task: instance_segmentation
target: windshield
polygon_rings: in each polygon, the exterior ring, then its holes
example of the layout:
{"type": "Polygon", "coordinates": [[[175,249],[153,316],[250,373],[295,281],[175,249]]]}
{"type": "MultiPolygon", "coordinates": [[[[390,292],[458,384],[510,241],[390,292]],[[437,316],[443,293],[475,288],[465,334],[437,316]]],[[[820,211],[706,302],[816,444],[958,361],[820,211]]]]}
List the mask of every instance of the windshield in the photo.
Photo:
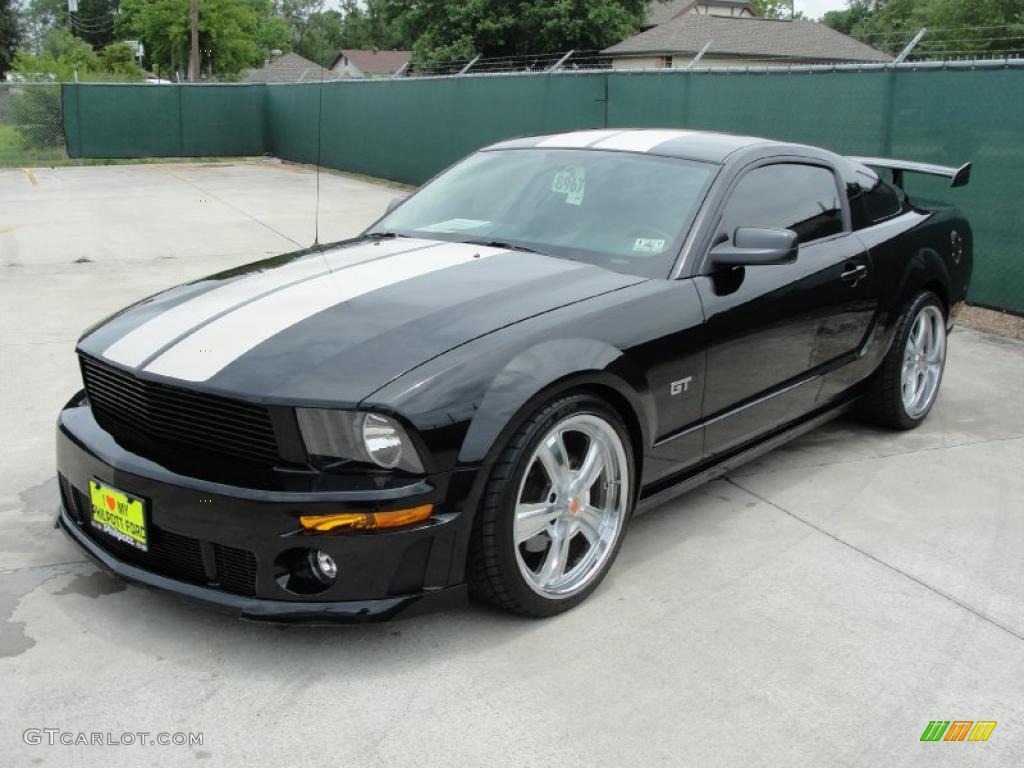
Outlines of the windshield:
{"type": "Polygon", "coordinates": [[[554,149],[510,149],[476,153],[435,179],[380,222],[369,232],[519,247],[595,264],[628,274],[666,278],[717,166],[676,159],[621,152],[554,149]]]}

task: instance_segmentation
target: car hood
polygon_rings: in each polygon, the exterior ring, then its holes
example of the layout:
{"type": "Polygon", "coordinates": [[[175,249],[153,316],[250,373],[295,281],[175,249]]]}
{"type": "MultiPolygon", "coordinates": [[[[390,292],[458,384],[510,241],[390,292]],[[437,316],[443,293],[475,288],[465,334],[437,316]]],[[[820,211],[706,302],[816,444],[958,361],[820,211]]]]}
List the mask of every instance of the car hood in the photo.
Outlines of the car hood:
{"type": "Polygon", "coordinates": [[[361,240],[269,259],[175,288],[133,305],[90,331],[79,341],[80,352],[149,379],[266,402],[352,406],[402,374],[455,347],[535,315],[644,281],[588,264],[538,254],[443,241],[397,238],[381,240],[361,240]]]}

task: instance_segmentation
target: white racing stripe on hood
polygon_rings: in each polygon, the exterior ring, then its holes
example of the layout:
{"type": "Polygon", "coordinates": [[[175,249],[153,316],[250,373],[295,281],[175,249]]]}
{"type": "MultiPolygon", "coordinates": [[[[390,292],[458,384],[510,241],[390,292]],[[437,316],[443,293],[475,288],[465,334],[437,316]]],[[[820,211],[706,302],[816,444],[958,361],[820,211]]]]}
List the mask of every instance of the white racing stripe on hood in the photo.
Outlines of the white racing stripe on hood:
{"type": "Polygon", "coordinates": [[[282,331],[332,306],[389,286],[427,274],[503,252],[499,249],[452,243],[415,251],[400,253],[301,282],[253,301],[207,324],[168,349],[145,368],[147,372],[193,382],[206,381],[250,350],[282,331]]]}
{"type": "Polygon", "coordinates": [[[330,260],[329,266],[320,255],[303,257],[293,262],[233,280],[173,307],[133,329],[104,350],[103,356],[111,361],[133,367],[138,366],[165,347],[206,322],[247,302],[269,293],[328,272],[330,268],[339,269],[396,252],[426,245],[425,241],[396,240],[363,245],[326,254],[330,260]]]}
{"type": "Polygon", "coordinates": [[[594,148],[601,149],[642,152],[649,152],[660,144],[687,136],[692,131],[678,130],[640,130],[623,132],[597,143],[594,148]]]}

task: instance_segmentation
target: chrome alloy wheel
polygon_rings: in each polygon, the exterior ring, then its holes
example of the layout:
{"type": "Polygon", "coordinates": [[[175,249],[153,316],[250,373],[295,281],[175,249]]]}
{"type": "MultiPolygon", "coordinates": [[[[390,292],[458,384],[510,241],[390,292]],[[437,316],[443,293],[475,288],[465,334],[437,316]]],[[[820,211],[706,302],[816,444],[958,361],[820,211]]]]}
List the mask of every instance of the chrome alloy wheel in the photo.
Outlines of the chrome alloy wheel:
{"type": "Polygon", "coordinates": [[[551,599],[564,599],[580,592],[598,575],[612,553],[624,526],[630,487],[629,467],[622,441],[614,427],[598,415],[584,414],[571,415],[558,423],[544,436],[531,456],[519,488],[514,518],[514,540],[517,563],[527,584],[538,594],[551,599]]]}
{"type": "Polygon", "coordinates": [[[946,354],[946,337],[945,320],[939,308],[933,305],[928,305],[922,308],[915,319],[906,344],[901,377],[901,389],[903,406],[908,416],[915,419],[928,411],[936,396],[940,385],[946,354]]]}

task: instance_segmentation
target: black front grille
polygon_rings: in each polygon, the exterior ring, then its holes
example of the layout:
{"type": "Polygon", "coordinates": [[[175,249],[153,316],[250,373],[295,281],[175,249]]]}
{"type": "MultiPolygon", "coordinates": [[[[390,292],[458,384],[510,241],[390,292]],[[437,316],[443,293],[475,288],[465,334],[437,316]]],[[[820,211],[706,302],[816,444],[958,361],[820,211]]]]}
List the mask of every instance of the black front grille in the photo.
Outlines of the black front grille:
{"type": "Polygon", "coordinates": [[[151,523],[148,527],[148,550],[144,552],[132,546],[119,541],[95,529],[91,524],[89,512],[91,506],[85,494],[72,486],[64,476],[60,475],[60,489],[69,513],[76,518],[82,531],[93,541],[118,559],[159,575],[203,586],[210,586],[241,595],[255,596],[257,563],[255,555],[249,551],[219,544],[212,544],[215,578],[209,578],[203,557],[203,545],[201,540],[159,528],[151,523]]]}
{"type": "Polygon", "coordinates": [[[265,407],[140,379],[126,372],[82,355],[81,362],[84,384],[98,422],[116,436],[128,429],[129,434],[160,443],[170,443],[263,464],[275,464],[279,454],[270,414],[265,407]]]}

